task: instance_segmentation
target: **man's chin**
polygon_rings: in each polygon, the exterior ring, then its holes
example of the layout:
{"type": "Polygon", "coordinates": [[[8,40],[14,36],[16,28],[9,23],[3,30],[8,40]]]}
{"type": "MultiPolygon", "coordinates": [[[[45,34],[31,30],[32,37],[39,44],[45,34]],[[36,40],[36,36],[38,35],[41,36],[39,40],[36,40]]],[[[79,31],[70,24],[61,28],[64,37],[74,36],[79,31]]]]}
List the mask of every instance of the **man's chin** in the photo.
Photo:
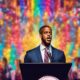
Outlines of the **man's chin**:
{"type": "Polygon", "coordinates": [[[45,40],[47,41],[43,41],[43,43],[45,46],[49,46],[51,43],[51,41],[45,40]]]}
{"type": "Polygon", "coordinates": [[[51,43],[52,42],[46,42],[46,46],[49,46],[51,43]]]}
{"type": "Polygon", "coordinates": [[[52,42],[50,41],[46,41],[47,44],[50,44],[52,42]]]}

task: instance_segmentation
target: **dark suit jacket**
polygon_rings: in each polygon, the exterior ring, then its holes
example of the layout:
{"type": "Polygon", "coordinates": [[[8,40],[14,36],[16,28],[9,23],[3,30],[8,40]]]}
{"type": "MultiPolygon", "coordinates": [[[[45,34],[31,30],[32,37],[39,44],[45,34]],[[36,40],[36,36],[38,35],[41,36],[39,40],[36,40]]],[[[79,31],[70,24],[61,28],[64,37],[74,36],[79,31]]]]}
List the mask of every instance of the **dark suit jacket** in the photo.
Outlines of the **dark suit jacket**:
{"type": "MultiPolygon", "coordinates": [[[[37,47],[31,50],[27,51],[24,59],[24,63],[43,63],[43,61],[41,55],[40,46],[37,47]]],[[[64,52],[53,47],[52,46],[52,51],[51,62],[58,63],[65,63],[66,61],[65,57],[64,52]]]]}

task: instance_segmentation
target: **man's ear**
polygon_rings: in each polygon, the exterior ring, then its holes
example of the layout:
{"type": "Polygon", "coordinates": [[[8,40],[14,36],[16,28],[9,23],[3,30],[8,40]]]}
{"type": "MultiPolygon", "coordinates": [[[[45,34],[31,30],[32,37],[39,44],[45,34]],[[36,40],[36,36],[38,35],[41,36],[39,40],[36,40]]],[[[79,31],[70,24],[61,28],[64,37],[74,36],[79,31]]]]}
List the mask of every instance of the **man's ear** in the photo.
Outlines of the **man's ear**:
{"type": "Polygon", "coordinates": [[[42,38],[42,36],[43,35],[39,34],[40,38],[42,38]]]}

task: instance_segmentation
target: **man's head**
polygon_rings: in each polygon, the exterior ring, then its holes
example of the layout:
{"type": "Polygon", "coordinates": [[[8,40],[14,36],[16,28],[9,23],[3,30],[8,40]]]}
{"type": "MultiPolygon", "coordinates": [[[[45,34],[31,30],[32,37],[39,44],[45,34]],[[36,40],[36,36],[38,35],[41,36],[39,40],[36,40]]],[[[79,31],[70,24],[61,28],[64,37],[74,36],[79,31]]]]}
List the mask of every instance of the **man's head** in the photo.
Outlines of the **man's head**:
{"type": "Polygon", "coordinates": [[[16,68],[19,68],[19,64],[22,62],[18,59],[17,60],[16,58],[15,63],[16,68]]]}
{"type": "Polygon", "coordinates": [[[2,60],[3,64],[3,67],[6,67],[8,64],[8,62],[6,58],[4,56],[2,60]]]}
{"type": "Polygon", "coordinates": [[[42,42],[43,45],[48,46],[51,44],[52,36],[52,30],[50,26],[46,25],[45,25],[41,27],[39,31],[42,42]]]}

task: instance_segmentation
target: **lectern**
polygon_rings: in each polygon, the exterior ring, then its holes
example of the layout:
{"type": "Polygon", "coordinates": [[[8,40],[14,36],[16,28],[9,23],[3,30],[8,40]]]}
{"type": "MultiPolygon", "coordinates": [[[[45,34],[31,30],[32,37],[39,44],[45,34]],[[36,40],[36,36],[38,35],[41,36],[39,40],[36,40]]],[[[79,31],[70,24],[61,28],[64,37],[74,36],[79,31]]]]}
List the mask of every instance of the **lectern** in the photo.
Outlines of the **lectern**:
{"type": "Polygon", "coordinates": [[[63,64],[61,63],[57,64],[59,63],[55,64],[51,64],[53,63],[47,64],[37,64],[30,63],[26,64],[20,64],[20,67],[22,75],[23,80],[40,80],[38,79],[44,76],[52,76],[58,78],[60,80],[68,80],[68,73],[70,69],[71,65],[71,63],[63,64]]]}

